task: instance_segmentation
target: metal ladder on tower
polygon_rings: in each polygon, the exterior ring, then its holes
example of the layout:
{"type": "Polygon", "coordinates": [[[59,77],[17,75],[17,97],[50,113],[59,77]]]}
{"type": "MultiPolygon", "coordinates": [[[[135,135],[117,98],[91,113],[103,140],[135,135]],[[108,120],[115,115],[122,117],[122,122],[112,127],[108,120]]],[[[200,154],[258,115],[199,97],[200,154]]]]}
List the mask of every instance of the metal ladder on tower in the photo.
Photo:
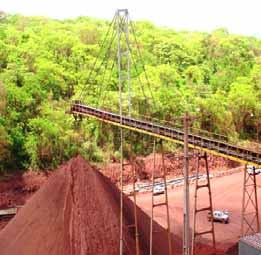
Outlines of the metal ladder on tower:
{"type": "Polygon", "coordinates": [[[256,175],[256,171],[254,166],[251,166],[250,170],[248,170],[248,166],[246,165],[245,164],[244,172],[243,191],[242,206],[241,227],[241,237],[245,236],[249,234],[252,234],[260,232],[260,228],[259,213],[257,195],[256,175]]]}
{"type": "Polygon", "coordinates": [[[198,160],[196,174],[195,192],[194,199],[194,205],[193,220],[193,224],[192,245],[192,255],[196,254],[195,253],[196,247],[196,238],[203,235],[210,234],[212,235],[212,240],[214,251],[216,247],[215,236],[214,226],[213,217],[212,196],[210,184],[209,170],[208,163],[207,154],[206,152],[202,155],[198,154],[198,160]],[[196,224],[197,214],[206,211],[212,216],[212,217],[210,217],[211,224],[211,228],[210,229],[205,231],[197,232],[196,228],[197,228],[196,224]],[[203,188],[207,188],[209,197],[209,206],[198,208],[197,200],[198,196],[198,190],[202,189],[203,188]],[[206,183],[204,184],[199,184],[198,178],[199,174],[200,167],[200,163],[202,159],[205,161],[206,179],[206,183]]]}
{"type": "Polygon", "coordinates": [[[126,225],[129,231],[130,230],[134,229],[135,243],[136,255],[140,255],[139,236],[138,224],[137,207],[136,188],[136,179],[137,181],[136,167],[135,167],[133,158],[132,158],[129,163],[127,163],[123,164],[124,167],[128,165],[132,166],[131,167],[132,177],[132,192],[129,194],[128,195],[129,197],[133,197],[133,202],[134,222],[126,225]]]}
{"type": "Polygon", "coordinates": [[[165,206],[166,208],[167,220],[167,224],[168,244],[168,251],[169,251],[168,255],[172,255],[172,245],[171,234],[170,223],[169,212],[168,199],[168,195],[166,179],[166,172],[164,158],[164,152],[163,143],[161,139],[160,142],[161,156],[162,168],[161,175],[157,176],[155,176],[156,164],[156,141],[154,138],[153,147],[153,161],[152,182],[152,196],[151,213],[150,234],[150,255],[153,255],[153,234],[156,233],[153,229],[154,217],[154,210],[156,207],[165,206]],[[154,196],[155,196],[154,191],[155,186],[157,185],[156,182],[157,178],[163,180],[165,198],[164,201],[165,202],[155,203],[154,196]]]}

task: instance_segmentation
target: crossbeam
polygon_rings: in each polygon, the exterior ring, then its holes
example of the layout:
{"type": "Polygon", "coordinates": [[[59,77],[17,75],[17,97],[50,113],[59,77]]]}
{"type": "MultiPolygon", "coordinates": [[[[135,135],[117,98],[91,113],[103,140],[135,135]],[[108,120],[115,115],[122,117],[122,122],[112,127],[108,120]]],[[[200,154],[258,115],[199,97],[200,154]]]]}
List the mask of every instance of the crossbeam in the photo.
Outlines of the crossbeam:
{"type": "MultiPolygon", "coordinates": [[[[76,102],[71,105],[70,112],[76,116],[88,116],[110,124],[116,126],[135,131],[141,133],[149,135],[162,139],[180,144],[184,144],[184,133],[181,129],[176,129],[164,126],[151,122],[135,119],[130,117],[122,116],[122,117],[118,114],[113,113],[85,105],[80,102],[76,102]]],[[[199,149],[205,152],[215,155],[230,159],[240,163],[253,165],[261,168],[261,153],[253,151],[228,143],[219,140],[197,135],[190,133],[188,141],[189,143],[189,147],[192,148],[199,149]]]]}

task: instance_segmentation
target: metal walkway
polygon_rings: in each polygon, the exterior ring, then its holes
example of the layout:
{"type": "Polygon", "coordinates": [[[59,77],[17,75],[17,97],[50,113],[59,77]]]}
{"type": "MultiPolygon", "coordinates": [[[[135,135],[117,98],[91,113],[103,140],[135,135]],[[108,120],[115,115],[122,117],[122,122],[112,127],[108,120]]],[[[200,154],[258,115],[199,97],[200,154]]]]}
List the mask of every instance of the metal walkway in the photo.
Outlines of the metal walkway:
{"type": "MultiPolygon", "coordinates": [[[[183,144],[184,134],[182,130],[176,129],[171,128],[154,123],[140,120],[120,115],[106,111],[98,109],[85,105],[80,102],[74,102],[71,107],[71,113],[80,116],[88,116],[93,117],[101,121],[109,123],[113,125],[121,127],[142,133],[160,138],[166,140],[181,144],[183,144]]],[[[243,148],[221,141],[214,139],[189,133],[189,147],[194,148],[216,155],[236,161],[245,164],[249,164],[261,167],[261,153],[260,153],[243,148]]]]}

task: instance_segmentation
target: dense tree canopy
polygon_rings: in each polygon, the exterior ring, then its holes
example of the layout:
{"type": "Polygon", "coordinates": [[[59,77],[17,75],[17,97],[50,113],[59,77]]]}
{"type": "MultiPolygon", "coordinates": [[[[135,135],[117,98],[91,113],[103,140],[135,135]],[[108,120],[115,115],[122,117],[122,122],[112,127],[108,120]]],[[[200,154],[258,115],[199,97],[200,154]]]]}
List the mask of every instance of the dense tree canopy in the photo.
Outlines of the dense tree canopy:
{"type": "MultiPolygon", "coordinates": [[[[113,63],[116,57],[116,46],[107,54],[105,64],[100,56],[97,61],[101,68],[94,68],[91,80],[89,75],[100,49],[100,43],[110,24],[106,21],[82,17],[72,20],[58,21],[40,17],[25,17],[17,15],[2,15],[0,24],[0,169],[19,168],[42,169],[52,167],[77,153],[82,153],[91,160],[100,161],[117,155],[119,147],[119,135],[116,128],[90,120],[84,120],[80,125],[65,111],[69,109],[69,103],[80,94],[85,85],[86,101],[91,104],[116,111],[118,110],[118,99],[117,70],[113,63]],[[98,82],[103,87],[97,87],[98,82]]],[[[142,64],[137,61],[131,72],[132,76],[132,110],[135,115],[145,115],[171,122],[175,116],[180,116],[187,110],[198,116],[193,126],[197,128],[227,136],[230,141],[237,142],[244,140],[258,140],[261,132],[261,39],[230,34],[224,29],[219,29],[211,33],[187,32],[179,32],[169,29],[157,27],[148,22],[137,22],[135,26],[139,45],[143,60],[142,64]],[[143,68],[143,63],[146,69],[146,74],[143,68]]],[[[127,138],[136,153],[144,154],[148,152],[148,147],[140,135],[126,133],[127,138]]],[[[134,51],[132,63],[138,59],[138,52],[134,51]]],[[[126,109],[127,90],[123,94],[126,109]]],[[[130,150],[126,144],[126,153],[130,150]]]]}

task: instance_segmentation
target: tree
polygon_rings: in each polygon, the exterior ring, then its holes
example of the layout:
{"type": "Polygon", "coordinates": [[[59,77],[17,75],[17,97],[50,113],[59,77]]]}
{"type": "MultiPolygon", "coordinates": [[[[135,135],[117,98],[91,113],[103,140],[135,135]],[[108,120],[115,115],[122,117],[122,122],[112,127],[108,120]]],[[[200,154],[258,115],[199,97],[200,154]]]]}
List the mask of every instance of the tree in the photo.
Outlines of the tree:
{"type": "MultiPolygon", "coordinates": [[[[106,54],[104,49],[100,51],[100,44],[111,22],[85,17],[67,20],[56,20],[40,17],[26,17],[19,15],[5,15],[5,19],[0,19],[0,157],[2,167],[41,169],[53,167],[74,155],[80,153],[90,160],[97,161],[107,160],[120,149],[118,128],[103,124],[89,118],[75,124],[73,116],[65,114],[71,100],[78,99],[81,94],[81,99],[91,106],[103,108],[115,112],[119,112],[117,57],[116,39],[112,44],[111,54],[106,54]]],[[[208,131],[228,136],[230,140],[245,139],[258,139],[260,135],[261,123],[260,103],[261,99],[261,41],[257,38],[230,34],[226,29],[219,29],[210,33],[182,31],[178,32],[172,29],[157,27],[149,22],[144,21],[132,23],[136,31],[137,47],[132,47],[131,74],[132,114],[138,118],[153,117],[155,122],[163,122],[168,125],[178,116],[184,115],[185,110],[200,117],[194,122],[194,126],[208,131]]],[[[143,155],[150,152],[149,139],[127,131],[125,144],[132,145],[135,152],[143,155]]],[[[123,109],[126,113],[128,107],[128,89],[126,81],[123,85],[123,109]]],[[[134,36],[130,34],[130,45],[135,46],[136,42],[134,36]]],[[[127,61],[122,61],[123,68],[127,61]]]]}
{"type": "Polygon", "coordinates": [[[255,92],[252,85],[250,84],[249,83],[249,79],[245,78],[238,78],[236,82],[234,82],[231,86],[231,91],[230,91],[228,96],[229,104],[229,108],[233,115],[234,122],[237,132],[244,136],[244,133],[249,129],[249,125],[251,121],[251,119],[254,115],[257,105],[258,100],[255,92]]]}

